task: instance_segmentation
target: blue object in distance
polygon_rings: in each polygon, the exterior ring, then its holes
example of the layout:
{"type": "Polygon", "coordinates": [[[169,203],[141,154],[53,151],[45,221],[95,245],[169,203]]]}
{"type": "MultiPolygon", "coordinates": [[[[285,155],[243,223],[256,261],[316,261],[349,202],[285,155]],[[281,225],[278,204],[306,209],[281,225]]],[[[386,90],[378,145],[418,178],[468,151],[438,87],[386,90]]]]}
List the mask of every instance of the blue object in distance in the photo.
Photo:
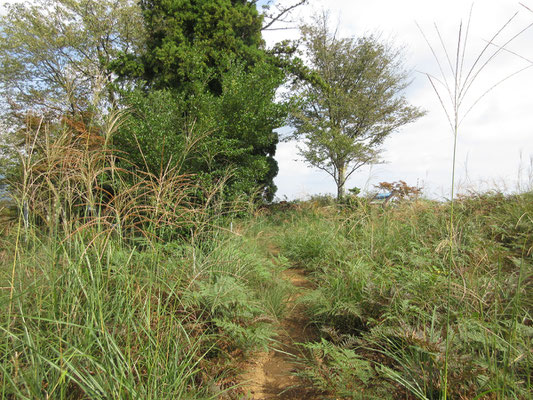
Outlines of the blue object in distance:
{"type": "Polygon", "coordinates": [[[389,192],[387,193],[381,193],[377,194],[375,198],[379,200],[384,200],[388,198],[393,194],[389,192]]]}

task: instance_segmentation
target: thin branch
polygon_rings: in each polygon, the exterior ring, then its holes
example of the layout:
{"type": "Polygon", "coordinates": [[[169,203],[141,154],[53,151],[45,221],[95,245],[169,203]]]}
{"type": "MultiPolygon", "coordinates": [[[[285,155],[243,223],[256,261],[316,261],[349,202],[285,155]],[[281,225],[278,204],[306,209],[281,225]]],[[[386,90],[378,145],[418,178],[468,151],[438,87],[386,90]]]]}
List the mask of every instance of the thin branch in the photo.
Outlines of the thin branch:
{"type": "Polygon", "coordinates": [[[270,17],[272,16],[265,16],[265,17],[270,19],[270,21],[263,26],[261,30],[278,30],[282,28],[273,29],[269,29],[273,24],[281,20],[283,22],[287,22],[282,20],[282,18],[296,8],[307,3],[308,0],[301,0],[293,5],[283,9],[279,10],[279,12],[276,16],[270,17]]]}
{"type": "Polygon", "coordinates": [[[334,180],[337,182],[336,172],[336,168],[334,166],[334,171],[332,172],[328,169],[326,168],[328,167],[320,166],[319,164],[315,163],[311,163],[312,166],[321,170],[322,170],[327,173],[334,178],[334,180]]]}
{"type": "MultiPolygon", "coordinates": [[[[471,67],[464,82],[460,95],[460,102],[468,92],[470,87],[476,79],[479,74],[484,68],[498,53],[498,52],[493,53],[483,64],[483,65],[476,70],[477,65],[489,47],[488,43],[482,50],[471,67]]],[[[515,13],[492,37],[489,42],[493,42],[506,28],[516,17],[518,13],[515,13]]],[[[507,44],[517,36],[515,36],[506,43],[507,44]]]]}
{"type": "Polygon", "coordinates": [[[433,75],[423,71],[417,70],[414,71],[418,73],[419,73],[425,76],[429,76],[435,81],[442,85],[444,87],[446,87],[446,83],[441,80],[433,75]]]}
{"type": "MultiPolygon", "coordinates": [[[[455,105],[456,107],[458,98],[457,97],[459,91],[460,85],[461,84],[459,78],[460,74],[459,69],[459,56],[461,48],[462,30],[462,21],[459,26],[459,31],[458,35],[457,48],[456,58],[455,73],[454,77],[455,81],[454,94],[454,107],[455,105]]],[[[456,108],[455,113],[457,113],[457,109],[456,108]]]]}
{"type": "MultiPolygon", "coordinates": [[[[435,22],[434,27],[437,33],[438,38],[446,57],[446,59],[450,68],[451,72],[453,76],[456,76],[456,72],[454,69],[449,55],[447,49],[437,25],[435,22]]],[[[460,23],[459,32],[459,37],[460,35],[461,30],[462,26],[462,23],[460,23]]]]}
{"type": "MultiPolygon", "coordinates": [[[[443,70],[442,65],[439,58],[436,53],[435,50],[429,41],[425,33],[422,29],[418,23],[416,23],[416,24],[431,52],[436,62],[442,76],[442,83],[447,90],[450,98],[451,99],[453,98],[450,87],[446,78],[446,75],[443,70]]],[[[433,81],[432,84],[433,86],[433,81]]]]}
{"type": "Polygon", "coordinates": [[[371,161],[372,161],[373,157],[370,157],[364,161],[362,161],[359,163],[355,164],[352,168],[348,174],[347,172],[344,183],[348,180],[351,175],[357,170],[371,161]]]}
{"type": "Polygon", "coordinates": [[[455,132],[453,123],[446,106],[445,105],[440,94],[433,81],[432,77],[428,74],[425,76],[427,76],[436,94],[445,113],[451,128],[453,132],[455,132]]]}
{"type": "Polygon", "coordinates": [[[533,10],[528,7],[521,2],[519,4],[523,7],[527,9],[529,11],[533,13],[533,10]]]}
{"type": "Polygon", "coordinates": [[[278,28],[262,28],[262,31],[273,31],[290,30],[297,30],[300,28],[296,27],[287,27],[281,28],[282,27],[278,28]]]}
{"type": "Polygon", "coordinates": [[[464,70],[464,65],[466,50],[468,42],[469,35],[472,17],[474,4],[472,3],[469,14],[466,32],[465,35],[461,58],[461,64],[459,70],[459,82],[462,82],[462,74],[464,70]]]}
{"type": "Polygon", "coordinates": [[[494,43],[489,43],[492,45],[499,48],[499,49],[503,51],[511,54],[523,60],[533,64],[533,60],[525,57],[520,54],[506,48],[502,46],[498,45],[494,43]]]}

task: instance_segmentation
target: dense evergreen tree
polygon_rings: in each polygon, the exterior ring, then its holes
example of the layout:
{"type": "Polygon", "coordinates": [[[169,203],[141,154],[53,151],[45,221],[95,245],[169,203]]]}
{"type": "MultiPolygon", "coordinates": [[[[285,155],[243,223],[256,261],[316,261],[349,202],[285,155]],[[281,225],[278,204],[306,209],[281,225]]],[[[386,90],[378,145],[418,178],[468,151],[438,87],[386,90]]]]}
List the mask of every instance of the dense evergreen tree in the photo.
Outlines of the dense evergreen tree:
{"type": "Polygon", "coordinates": [[[264,58],[265,52],[261,49],[262,43],[261,31],[262,19],[254,4],[245,0],[140,0],[147,33],[146,51],[138,57],[123,58],[119,64],[118,70],[125,76],[141,78],[152,88],[167,88],[186,90],[208,76],[210,80],[210,88],[216,94],[220,94],[221,86],[220,77],[230,66],[233,61],[238,60],[249,66],[264,58]]]}
{"type": "Polygon", "coordinates": [[[145,52],[136,56],[123,56],[115,64],[116,71],[126,79],[133,80],[148,96],[132,96],[134,107],[144,111],[136,114],[137,119],[123,129],[118,138],[119,146],[130,149],[127,153],[134,155],[137,142],[149,156],[146,163],[150,169],[160,168],[163,163],[180,164],[185,171],[216,179],[231,171],[228,192],[234,195],[245,193],[249,195],[258,190],[269,200],[275,192],[273,181],[278,169],[274,156],[278,139],[274,129],[282,125],[286,107],[274,103],[275,92],[283,80],[283,73],[268,60],[261,37],[262,17],[257,10],[254,2],[243,0],[142,0],[141,4],[147,35],[145,52]],[[157,118],[158,108],[169,118],[162,121],[157,118]],[[153,105],[147,98],[157,99],[153,105]]]}

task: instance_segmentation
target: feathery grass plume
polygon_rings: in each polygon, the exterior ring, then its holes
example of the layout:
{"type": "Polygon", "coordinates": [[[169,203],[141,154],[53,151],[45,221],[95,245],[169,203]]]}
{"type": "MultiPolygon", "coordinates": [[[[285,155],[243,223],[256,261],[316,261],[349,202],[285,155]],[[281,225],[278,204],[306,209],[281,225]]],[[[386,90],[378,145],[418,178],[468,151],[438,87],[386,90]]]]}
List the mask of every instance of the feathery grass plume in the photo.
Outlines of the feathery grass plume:
{"type": "Polygon", "coordinates": [[[457,268],[454,257],[456,252],[456,232],[454,216],[457,142],[461,124],[479,102],[496,87],[512,77],[533,66],[533,64],[524,67],[500,79],[479,95],[470,100],[470,95],[474,84],[486,67],[514,41],[527,30],[531,28],[533,24],[528,25],[504,40],[502,45],[496,45],[496,41],[508,30],[518,13],[516,13],[503,24],[487,42],[480,52],[476,55],[473,63],[469,66],[465,64],[469,37],[473,6],[472,4],[465,31],[461,21],[458,31],[457,43],[453,53],[449,51],[445,44],[438,26],[435,23],[435,31],[438,39],[436,46],[432,45],[422,28],[418,26],[439,68],[440,77],[425,73],[444,111],[453,134],[453,153],[451,177],[451,183],[449,233],[449,253],[448,280],[447,284],[448,292],[446,297],[447,305],[446,352],[445,358],[442,395],[444,400],[448,397],[448,383],[450,328],[450,316],[451,276],[457,268]],[[439,56],[437,52],[439,46],[445,57],[439,56]]]}

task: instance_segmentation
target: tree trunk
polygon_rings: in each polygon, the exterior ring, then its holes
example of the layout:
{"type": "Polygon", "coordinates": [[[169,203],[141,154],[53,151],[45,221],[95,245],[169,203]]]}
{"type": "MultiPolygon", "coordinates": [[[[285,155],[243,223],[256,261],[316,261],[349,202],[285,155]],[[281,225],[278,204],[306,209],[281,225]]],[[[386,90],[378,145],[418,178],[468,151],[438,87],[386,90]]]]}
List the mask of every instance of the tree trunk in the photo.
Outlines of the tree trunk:
{"type": "Polygon", "coordinates": [[[344,198],[345,190],[345,182],[346,166],[342,165],[338,170],[337,192],[337,201],[339,202],[344,198]]]}

